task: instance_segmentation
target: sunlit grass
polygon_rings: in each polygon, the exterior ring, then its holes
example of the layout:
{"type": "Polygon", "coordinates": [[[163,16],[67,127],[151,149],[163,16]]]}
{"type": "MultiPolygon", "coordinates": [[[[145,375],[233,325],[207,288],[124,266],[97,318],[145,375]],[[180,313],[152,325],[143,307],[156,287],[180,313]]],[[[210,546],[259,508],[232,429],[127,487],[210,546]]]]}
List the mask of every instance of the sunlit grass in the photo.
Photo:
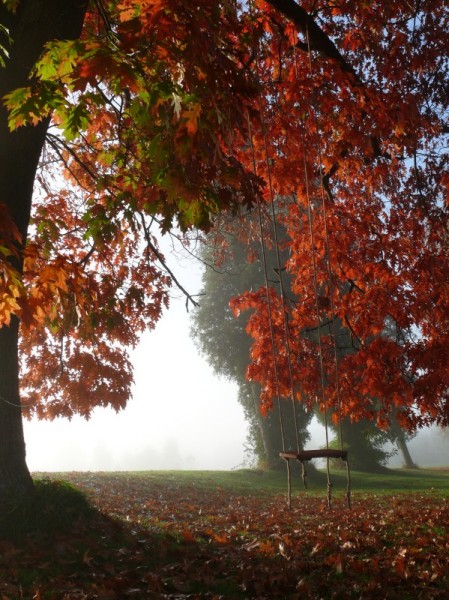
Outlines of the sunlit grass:
{"type": "MultiPolygon", "coordinates": [[[[152,471],[114,472],[115,477],[141,477],[156,485],[190,486],[211,492],[221,488],[236,494],[248,494],[256,496],[285,494],[287,482],[286,471],[267,471],[254,469],[240,469],[229,471],[152,471]]],[[[400,469],[386,469],[381,473],[351,472],[351,486],[353,493],[391,494],[420,492],[424,493],[449,494],[449,471],[425,469],[412,470],[400,469]]],[[[315,496],[326,492],[326,475],[324,471],[309,468],[307,479],[307,492],[315,496]]],[[[345,470],[331,470],[332,491],[338,495],[346,492],[347,479],[345,470]]],[[[302,492],[304,488],[298,464],[292,464],[292,493],[302,492]]],[[[64,478],[64,473],[59,473],[58,477],[64,478]]]]}

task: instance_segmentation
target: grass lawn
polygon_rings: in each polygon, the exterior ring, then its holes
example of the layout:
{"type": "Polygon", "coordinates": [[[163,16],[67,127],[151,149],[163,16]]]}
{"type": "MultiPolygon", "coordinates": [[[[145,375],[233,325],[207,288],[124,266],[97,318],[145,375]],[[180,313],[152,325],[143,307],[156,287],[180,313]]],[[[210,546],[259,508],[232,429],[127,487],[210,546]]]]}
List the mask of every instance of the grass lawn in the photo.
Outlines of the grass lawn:
{"type": "MultiPolygon", "coordinates": [[[[146,471],[123,473],[125,477],[130,475],[144,478],[155,483],[171,481],[176,482],[180,485],[194,485],[206,490],[212,491],[219,487],[238,493],[248,493],[256,495],[275,495],[284,494],[287,486],[286,474],[283,470],[278,472],[247,469],[240,469],[231,471],[146,471]]],[[[360,493],[389,494],[407,492],[421,492],[449,494],[449,467],[448,470],[440,469],[388,469],[378,474],[371,474],[356,472],[351,473],[351,486],[354,494],[360,493]]],[[[320,495],[325,494],[326,486],[326,477],[324,472],[311,470],[307,476],[308,489],[306,494],[320,495]]],[[[334,492],[338,495],[346,491],[346,470],[333,470],[331,476],[334,492]]],[[[303,498],[304,490],[299,467],[292,464],[292,486],[298,497],[303,498]]],[[[115,475],[120,477],[121,473],[115,475]]]]}
{"type": "Polygon", "coordinates": [[[326,475],[311,470],[308,491],[304,491],[298,470],[294,472],[292,511],[286,508],[286,474],[243,469],[229,472],[192,471],[36,474],[37,494],[31,503],[14,501],[0,511],[0,600],[89,599],[220,599],[373,598],[449,598],[449,470],[394,470],[375,475],[352,473],[353,509],[349,511],[345,504],[346,472],[332,472],[334,500],[331,511],[326,506],[326,475]]]}

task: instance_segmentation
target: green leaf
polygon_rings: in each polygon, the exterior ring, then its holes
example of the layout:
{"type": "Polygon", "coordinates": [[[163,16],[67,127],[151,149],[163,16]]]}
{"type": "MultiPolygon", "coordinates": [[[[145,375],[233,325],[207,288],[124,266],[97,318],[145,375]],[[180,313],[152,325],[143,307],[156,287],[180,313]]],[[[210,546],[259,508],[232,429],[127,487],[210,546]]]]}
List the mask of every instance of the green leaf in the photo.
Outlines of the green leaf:
{"type": "Polygon", "coordinates": [[[64,106],[62,110],[56,111],[57,116],[61,116],[61,122],[59,126],[62,130],[65,138],[68,141],[73,141],[78,134],[88,126],[89,122],[89,114],[84,104],[64,106]]]}
{"type": "Polygon", "coordinates": [[[3,256],[8,257],[12,255],[13,254],[11,250],[5,246],[1,245],[0,246],[0,252],[3,256]]]}
{"type": "Polygon", "coordinates": [[[9,113],[8,125],[11,131],[16,129],[24,125],[35,125],[51,114],[54,111],[58,112],[62,118],[68,113],[64,107],[68,105],[61,87],[51,82],[42,82],[36,90],[30,87],[18,88],[5,96],[4,103],[9,113]]]}
{"type": "Polygon", "coordinates": [[[36,65],[34,71],[38,78],[44,81],[53,81],[66,80],[68,75],[72,74],[83,48],[81,42],[77,40],[71,41],[61,41],[51,42],[46,44],[46,50],[41,59],[36,65]]]}
{"type": "MultiPolygon", "coordinates": [[[[7,49],[3,43],[0,43],[0,67],[5,67],[5,59],[9,58],[9,53],[7,49]]],[[[7,28],[1,24],[0,25],[0,31],[1,37],[6,38],[8,45],[11,43],[11,39],[7,28]]]]}

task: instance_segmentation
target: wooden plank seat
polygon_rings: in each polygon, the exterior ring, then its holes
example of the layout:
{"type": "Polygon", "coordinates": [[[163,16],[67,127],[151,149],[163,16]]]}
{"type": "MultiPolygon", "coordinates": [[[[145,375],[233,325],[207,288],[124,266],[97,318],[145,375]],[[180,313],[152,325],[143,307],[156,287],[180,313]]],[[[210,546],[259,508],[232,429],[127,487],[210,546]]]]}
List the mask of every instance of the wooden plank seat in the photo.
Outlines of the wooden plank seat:
{"type": "MultiPolygon", "coordinates": [[[[307,487],[306,479],[307,475],[305,463],[315,458],[327,458],[340,459],[346,463],[347,479],[347,485],[346,496],[348,508],[351,509],[351,489],[350,470],[348,458],[348,451],[335,449],[326,449],[293,451],[282,451],[278,455],[285,460],[287,468],[287,485],[288,483],[287,494],[288,508],[291,509],[291,473],[290,460],[296,460],[300,462],[302,466],[302,478],[305,489],[307,487]]],[[[331,508],[331,491],[332,485],[329,474],[329,467],[327,470],[327,499],[328,507],[331,508]]]]}
{"type": "Polygon", "coordinates": [[[315,458],[338,458],[342,460],[347,461],[348,453],[346,450],[330,449],[319,449],[317,450],[290,451],[280,452],[279,455],[282,458],[286,460],[297,460],[301,462],[305,461],[309,461],[315,458]]]}

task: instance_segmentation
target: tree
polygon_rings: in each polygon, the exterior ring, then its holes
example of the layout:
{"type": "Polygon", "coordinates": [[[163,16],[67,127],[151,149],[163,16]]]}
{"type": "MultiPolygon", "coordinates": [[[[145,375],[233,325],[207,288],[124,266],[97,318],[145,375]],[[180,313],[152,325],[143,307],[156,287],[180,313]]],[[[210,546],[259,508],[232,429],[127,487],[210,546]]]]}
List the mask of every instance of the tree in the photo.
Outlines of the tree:
{"type": "MultiPolygon", "coordinates": [[[[340,360],[338,378],[334,366],[334,336],[331,331],[322,339],[326,398],[319,401],[336,407],[341,396],[343,415],[355,419],[367,418],[385,429],[393,418],[410,431],[433,422],[444,424],[449,419],[447,361],[442,360],[448,340],[447,316],[448,226],[447,146],[448,70],[444,48],[447,41],[448,8],[444,3],[430,4],[346,2],[337,6],[320,3],[302,5],[288,0],[269,2],[286,17],[286,21],[273,11],[270,25],[258,13],[268,32],[260,44],[256,72],[266,93],[259,97],[264,126],[252,125],[252,147],[255,172],[267,182],[264,200],[278,204],[277,215],[292,242],[286,268],[292,277],[292,289],[301,302],[283,306],[282,298],[272,298],[277,311],[287,310],[290,333],[298,399],[313,405],[321,377],[314,340],[294,335],[322,323],[342,324],[350,333],[354,352],[347,352],[340,360]],[[399,330],[413,332],[405,343],[380,335],[391,318],[399,330]]],[[[264,295],[253,291],[233,303],[236,314],[250,307],[249,331],[254,338],[249,376],[262,385],[262,401],[270,405],[275,393],[271,370],[266,302],[264,295]]],[[[282,370],[283,385],[288,386],[288,370],[282,370]]]]}
{"type": "MultiPolygon", "coordinates": [[[[264,269],[256,216],[246,215],[243,223],[237,219],[220,223],[220,228],[209,233],[200,252],[201,260],[207,265],[203,275],[199,306],[193,311],[191,333],[200,351],[206,358],[216,373],[237,382],[239,390],[238,399],[244,409],[249,426],[249,441],[258,462],[271,468],[278,468],[281,464],[279,454],[282,444],[277,402],[271,411],[262,416],[259,409],[260,390],[257,384],[246,379],[251,339],[245,331],[249,314],[243,313],[236,318],[232,315],[229,305],[230,300],[242,294],[247,290],[258,290],[264,281],[264,269]]],[[[355,423],[343,418],[341,425],[344,447],[349,450],[352,468],[363,471],[377,471],[390,456],[384,449],[386,442],[396,443],[407,461],[407,449],[405,432],[394,422],[395,429],[384,431],[378,429],[374,423],[365,420],[355,423]]],[[[289,399],[281,398],[286,448],[295,449],[296,443],[289,399]]],[[[278,283],[276,252],[271,242],[265,250],[266,254],[267,272],[272,286],[277,287],[278,283]]],[[[308,438],[307,431],[313,412],[306,413],[298,407],[302,446],[308,438]]],[[[339,423],[335,423],[336,436],[330,446],[339,447],[339,423]]],[[[284,235],[280,231],[281,245],[289,245],[284,235]]],[[[286,291],[289,298],[294,299],[288,285],[286,291]]],[[[338,334],[340,340],[346,335],[343,329],[338,334]]],[[[408,453],[408,465],[413,464],[408,453]]],[[[283,251],[280,258],[285,258],[283,251]]]]}
{"type": "MultiPolygon", "coordinates": [[[[29,412],[48,417],[78,412],[87,416],[96,404],[125,405],[132,378],[125,348],[159,318],[171,280],[154,234],[154,226],[167,232],[172,227],[208,229],[221,211],[245,213],[254,203],[276,204],[276,214],[291,241],[286,267],[297,303],[288,305],[296,388],[303,403],[315,404],[319,378],[314,341],[294,334],[316,325],[316,289],[320,290],[317,320],[344,323],[357,352],[345,354],[339,368],[344,415],[375,420],[382,427],[393,417],[411,429],[434,422],[443,426],[449,423],[448,229],[447,121],[448,95],[448,6],[444,0],[429,2],[388,1],[377,3],[345,1],[338,3],[280,0],[265,2],[147,0],[67,0],[63,5],[55,0],[1,0],[0,15],[1,95],[6,103],[0,113],[1,272],[0,335],[0,463],[1,489],[30,489],[31,482],[25,463],[18,394],[17,338],[20,321],[22,367],[21,398],[29,412]],[[404,343],[379,338],[388,317],[413,336],[404,343]],[[46,139],[47,143],[36,179],[34,174],[46,139]]],[[[254,308],[248,324],[254,340],[249,376],[260,384],[262,405],[270,405],[275,394],[268,351],[266,293],[252,292],[235,304],[236,311],[254,308]]],[[[337,377],[332,374],[332,336],[322,338],[329,405],[337,406],[337,377]]],[[[284,300],[273,291],[273,308],[281,316],[284,300]]],[[[290,385],[284,364],[280,383],[284,390],[290,385]]]]}
{"type": "MultiPolygon", "coordinates": [[[[262,416],[259,409],[260,390],[257,384],[247,381],[246,372],[249,362],[251,339],[246,333],[247,315],[240,315],[236,320],[229,307],[230,300],[250,289],[256,289],[264,285],[264,271],[260,253],[260,241],[242,233],[240,220],[233,219],[224,227],[225,231],[212,230],[207,237],[201,251],[201,257],[206,266],[203,276],[199,305],[192,314],[191,334],[200,350],[216,373],[236,382],[239,390],[238,397],[249,425],[249,443],[259,464],[271,468],[279,468],[282,463],[279,457],[282,445],[278,407],[262,416]]],[[[288,400],[280,398],[286,448],[296,448],[296,436],[291,406],[288,400]]],[[[313,415],[298,408],[297,425],[302,449],[309,436],[307,429],[313,415]]],[[[276,286],[276,256],[273,248],[266,253],[268,271],[276,286]]],[[[246,230],[253,229],[256,219],[248,214],[244,219],[246,230]]]]}
{"type": "Polygon", "coordinates": [[[171,282],[153,232],[152,223],[166,232],[175,220],[182,229],[208,227],[213,212],[251,202],[251,196],[258,185],[253,175],[235,161],[226,136],[244,123],[245,103],[256,91],[239,61],[232,36],[242,34],[233,2],[161,3],[150,8],[139,2],[97,2],[41,0],[4,0],[0,6],[2,73],[0,92],[5,104],[0,111],[1,268],[0,343],[0,492],[30,490],[32,483],[26,466],[19,397],[18,332],[21,326],[21,399],[28,413],[50,418],[78,413],[88,416],[96,404],[122,408],[130,394],[132,377],[125,347],[136,342],[139,331],[154,325],[168,301],[167,290],[171,282]],[[216,80],[216,72],[226,71],[226,86],[216,80]],[[36,169],[46,140],[46,150],[36,179],[36,169]]]}
{"type": "MultiPolygon", "coordinates": [[[[23,246],[27,236],[30,214],[31,198],[37,164],[42,150],[49,119],[43,120],[33,128],[25,128],[10,134],[7,124],[7,115],[4,107],[0,107],[0,179],[1,201],[6,208],[2,212],[2,237],[6,246],[1,250],[9,261],[4,267],[2,284],[6,286],[15,284],[8,267],[14,268],[19,278],[23,270],[23,246]],[[19,249],[11,254],[10,244],[19,249]]],[[[46,43],[54,39],[75,38],[79,36],[87,2],[67,2],[62,10],[59,2],[25,2],[13,13],[6,9],[4,5],[0,6],[0,21],[14,41],[9,56],[4,59],[5,64],[0,81],[0,96],[27,84],[30,70],[37,61],[46,43]]],[[[2,320],[7,323],[0,330],[0,440],[0,491],[7,487],[23,490],[30,489],[31,481],[26,465],[19,398],[17,349],[19,322],[16,316],[9,317],[15,306],[14,300],[15,292],[11,295],[2,290],[3,303],[2,320]]]]}

